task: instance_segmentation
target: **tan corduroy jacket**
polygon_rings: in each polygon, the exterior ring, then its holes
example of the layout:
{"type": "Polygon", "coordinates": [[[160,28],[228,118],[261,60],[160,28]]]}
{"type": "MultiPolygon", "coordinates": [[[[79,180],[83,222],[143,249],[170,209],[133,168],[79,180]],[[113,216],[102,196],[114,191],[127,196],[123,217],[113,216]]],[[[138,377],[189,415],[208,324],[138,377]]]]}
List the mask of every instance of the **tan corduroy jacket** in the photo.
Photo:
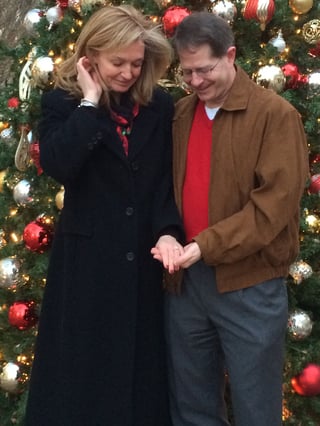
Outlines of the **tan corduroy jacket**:
{"type": "MultiPolygon", "coordinates": [[[[228,98],[218,112],[213,123],[211,166],[211,180],[209,192],[209,227],[194,237],[200,248],[204,262],[215,267],[218,288],[221,293],[251,286],[269,279],[287,275],[289,266],[296,258],[299,248],[299,209],[300,199],[305,187],[309,171],[306,138],[300,116],[293,106],[277,94],[254,83],[241,68],[237,66],[237,73],[228,98]]],[[[173,125],[174,151],[174,184],[177,204],[182,214],[182,192],[186,163],[187,147],[193,116],[197,102],[197,96],[193,94],[178,101],[173,125]]],[[[196,204],[193,213],[197,214],[196,204]]]]}

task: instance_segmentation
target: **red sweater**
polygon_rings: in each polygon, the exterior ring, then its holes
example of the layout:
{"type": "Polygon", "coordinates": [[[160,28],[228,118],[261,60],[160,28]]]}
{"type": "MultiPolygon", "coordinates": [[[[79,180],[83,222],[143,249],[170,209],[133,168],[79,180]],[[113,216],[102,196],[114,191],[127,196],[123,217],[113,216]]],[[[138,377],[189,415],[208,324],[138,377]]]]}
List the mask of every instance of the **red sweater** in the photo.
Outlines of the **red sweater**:
{"type": "Polygon", "coordinates": [[[208,198],[210,175],[210,164],[212,140],[212,128],[214,120],[210,120],[205,112],[204,103],[199,101],[195,113],[188,143],[188,147],[186,171],[184,182],[182,198],[183,218],[186,235],[186,240],[189,241],[200,232],[208,227],[208,198]]]}

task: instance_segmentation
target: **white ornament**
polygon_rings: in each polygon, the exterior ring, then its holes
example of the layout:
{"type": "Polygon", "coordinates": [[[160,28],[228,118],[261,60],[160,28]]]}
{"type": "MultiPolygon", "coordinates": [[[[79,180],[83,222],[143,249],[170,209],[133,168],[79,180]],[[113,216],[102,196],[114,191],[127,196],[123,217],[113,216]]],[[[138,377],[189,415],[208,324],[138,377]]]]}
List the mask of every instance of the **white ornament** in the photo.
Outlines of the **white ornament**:
{"type": "Polygon", "coordinates": [[[281,30],[279,30],[279,31],[276,37],[275,37],[270,40],[270,44],[271,44],[281,53],[285,50],[286,46],[285,40],[283,39],[283,35],[281,30]]]}

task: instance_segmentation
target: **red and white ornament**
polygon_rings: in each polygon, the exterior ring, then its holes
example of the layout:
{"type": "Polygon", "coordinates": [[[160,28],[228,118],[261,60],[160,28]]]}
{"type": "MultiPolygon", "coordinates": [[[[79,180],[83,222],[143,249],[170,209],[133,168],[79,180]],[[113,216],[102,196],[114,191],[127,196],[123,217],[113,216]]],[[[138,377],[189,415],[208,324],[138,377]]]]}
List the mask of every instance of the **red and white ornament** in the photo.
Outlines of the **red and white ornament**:
{"type": "Polygon", "coordinates": [[[260,22],[260,26],[261,30],[265,29],[266,25],[272,18],[274,14],[275,10],[275,5],[274,0],[247,0],[244,7],[243,15],[246,20],[254,19],[260,22]]]}

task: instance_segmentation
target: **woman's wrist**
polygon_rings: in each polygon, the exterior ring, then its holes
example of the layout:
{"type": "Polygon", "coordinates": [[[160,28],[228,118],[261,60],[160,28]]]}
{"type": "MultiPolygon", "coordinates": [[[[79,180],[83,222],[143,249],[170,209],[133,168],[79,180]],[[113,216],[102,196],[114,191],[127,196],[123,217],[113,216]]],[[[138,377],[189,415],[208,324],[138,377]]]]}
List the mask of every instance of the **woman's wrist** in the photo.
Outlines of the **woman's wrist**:
{"type": "Polygon", "coordinates": [[[92,107],[94,108],[98,108],[98,102],[93,101],[87,98],[82,98],[80,102],[79,107],[86,106],[92,107]]]}

